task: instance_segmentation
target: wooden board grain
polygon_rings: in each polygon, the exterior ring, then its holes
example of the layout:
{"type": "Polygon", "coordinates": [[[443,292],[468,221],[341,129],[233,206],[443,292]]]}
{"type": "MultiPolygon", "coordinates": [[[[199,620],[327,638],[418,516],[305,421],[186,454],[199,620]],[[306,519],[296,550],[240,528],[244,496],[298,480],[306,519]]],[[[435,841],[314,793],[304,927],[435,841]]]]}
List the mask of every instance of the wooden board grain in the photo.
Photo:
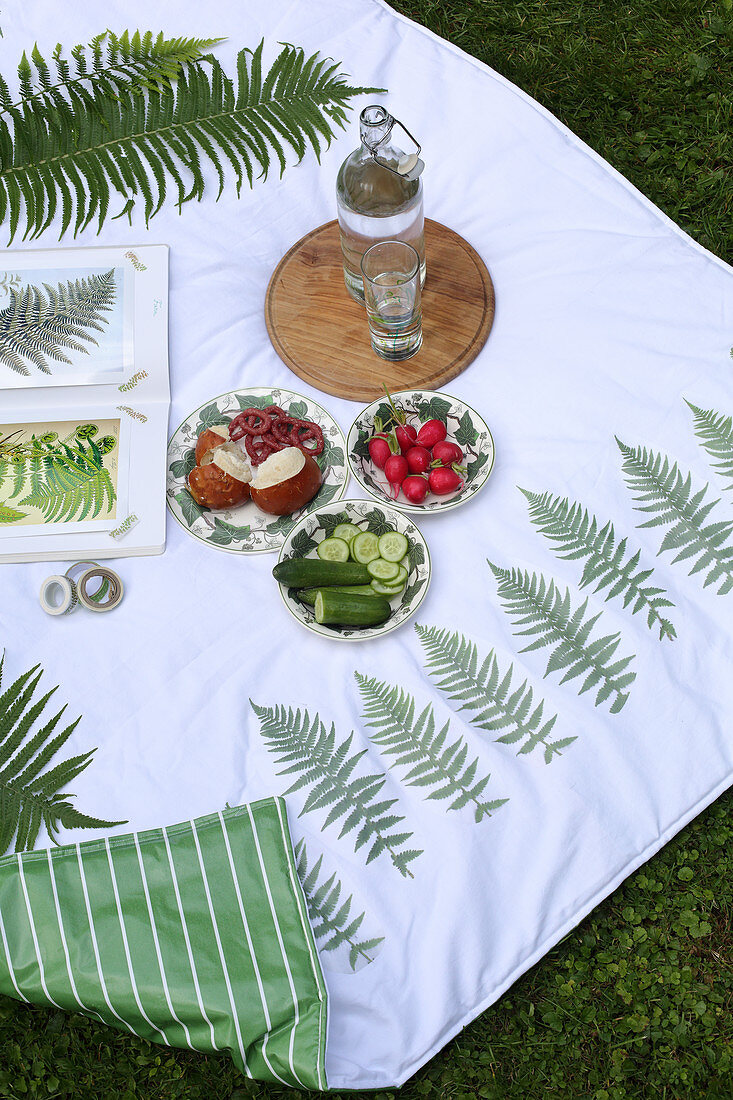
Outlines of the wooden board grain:
{"type": "Polygon", "coordinates": [[[455,377],[471,363],[487,340],[494,318],[494,290],[490,274],[478,253],[459,234],[428,218],[425,223],[427,274],[423,295],[423,346],[415,356],[402,362],[385,362],[371,348],[365,309],[351,298],[344,285],[338,227],[336,220],[316,228],[295,244],[281,260],[271,278],[266,295],[265,314],[268,332],[277,353],[294,373],[321,391],[352,400],[367,402],[383,393],[382,384],[392,391],[413,388],[437,389],[455,377]]]}

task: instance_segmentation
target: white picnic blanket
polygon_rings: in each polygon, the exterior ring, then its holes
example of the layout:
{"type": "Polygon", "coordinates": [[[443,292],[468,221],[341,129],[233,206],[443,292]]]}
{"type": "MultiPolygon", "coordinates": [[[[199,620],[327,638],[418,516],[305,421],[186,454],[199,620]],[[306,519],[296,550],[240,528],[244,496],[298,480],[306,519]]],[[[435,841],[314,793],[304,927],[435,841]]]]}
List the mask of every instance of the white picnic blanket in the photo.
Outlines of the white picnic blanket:
{"type": "MultiPolygon", "coordinates": [[[[478,410],[492,428],[498,457],[489,485],[466,506],[421,522],[433,561],[432,587],[418,614],[419,625],[457,633],[484,659],[493,650],[501,677],[513,666],[512,692],[526,681],[546,720],[557,715],[550,739],[576,738],[546,765],[541,745],[525,755],[476,724],[429,675],[426,646],[410,624],[382,639],[354,645],[331,643],[303,630],[288,615],[270,575],[273,555],[235,556],[204,547],[170,520],[164,556],[119,561],[126,597],[114,614],[48,618],[37,603],[47,564],[4,566],[0,575],[0,638],[13,676],[39,661],[72,716],[84,715],[70,743],[76,752],[97,744],[96,759],[73,787],[84,812],[130,821],[118,831],[151,828],[285,791],[289,786],[251,705],[307,709],[343,740],[354,730],[351,752],[367,750],[355,773],[385,775],[384,797],[395,799],[407,847],[422,850],[403,878],[385,851],[371,862],[322,808],[302,815],[309,787],[286,797],[291,828],[306,843],[310,867],[323,855],[322,882],[334,872],[361,923],[351,940],[375,941],[352,969],[342,949],[322,954],[330,1001],[326,1070],[331,1088],[371,1088],[399,1084],[504,991],[620,882],[729,785],[733,770],[732,592],[723,596],[728,528],[706,526],[733,519],[731,485],[700,443],[689,403],[722,417],[732,414],[733,281],[729,267],[702,249],[551,115],[497,74],[374,0],[270,0],[266,3],[110,0],[103,11],[79,0],[53,5],[37,1],[2,9],[1,71],[13,70],[23,49],[86,42],[105,27],[163,29],[166,35],[227,36],[215,52],[230,72],[237,50],[265,38],[270,59],[282,40],[339,60],[355,84],[386,86],[384,101],[423,143],[426,214],[461,233],[491,269],[497,296],[496,321],[487,344],[472,366],[445,388],[478,410]],[[450,722],[446,744],[463,739],[479,778],[491,775],[481,798],[509,801],[482,819],[403,781],[406,774],[372,739],[356,674],[410,693],[418,714],[430,705],[438,728],[450,722]],[[498,584],[486,561],[569,588],[568,621],[588,598],[585,617],[602,616],[563,664],[608,656],[593,640],[619,634],[614,661],[633,655],[626,705],[612,714],[618,693],[595,705],[603,678],[579,695],[586,673],[561,683],[563,669],[543,677],[552,648],[519,651],[536,637],[518,637],[498,584]],[[613,521],[613,550],[628,539],[604,589],[578,588],[587,558],[560,559],[531,518],[519,487],[581,503],[601,526],[613,521]],[[665,591],[676,640],[648,627],[648,604],[626,603],[622,568],[639,549],[638,570],[655,570],[645,584],[665,591]],[[664,481],[664,472],[633,474],[663,454],[682,475],[656,513],[638,511],[646,477],[664,481]],[[678,548],[656,554],[669,531],[678,548]],[[724,566],[713,584],[702,584],[720,560],[724,566]],[[699,509],[723,496],[706,518],[699,509]]],[[[275,385],[311,394],[347,429],[358,406],[310,390],[279,361],[268,340],[263,313],[265,288],[276,262],[301,235],[334,216],[337,166],[356,143],[357,113],[318,165],[314,157],[236,198],[232,184],[215,203],[215,189],[178,215],[169,203],[146,228],[141,214],[81,234],[81,244],[169,244],[171,429],[207,399],[238,387],[275,385]]]]}

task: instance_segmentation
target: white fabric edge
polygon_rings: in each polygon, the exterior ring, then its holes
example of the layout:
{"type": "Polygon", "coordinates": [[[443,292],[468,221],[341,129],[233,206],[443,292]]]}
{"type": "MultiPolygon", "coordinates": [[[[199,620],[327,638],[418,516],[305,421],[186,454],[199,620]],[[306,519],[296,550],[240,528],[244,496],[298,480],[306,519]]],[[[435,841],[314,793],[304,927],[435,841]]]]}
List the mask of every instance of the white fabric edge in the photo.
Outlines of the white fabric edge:
{"type": "Polygon", "coordinates": [[[555,126],[580,151],[602,167],[638,201],[646,208],[653,212],[685,242],[727,272],[733,274],[733,266],[698,242],[614,167],[544,106],[508,79],[477,58],[463,50],[426,27],[395,10],[384,0],[369,0],[398,20],[417,30],[492,78],[531,107],[555,126]]]}
{"type": "Polygon", "coordinates": [[[603,885],[564,923],[546,938],[541,945],[514,968],[502,984],[494,988],[485,1000],[481,1001],[464,1015],[459,1023],[446,1030],[430,1049],[420,1056],[399,1079],[393,1087],[400,1087],[439,1052],[467,1026],[481,1015],[504,995],[510,987],[581,923],[596,907],[608,897],[631,875],[661,850],[671,839],[730,788],[733,784],[733,772],[729,772],[725,780],[712,789],[689,810],[678,818],[654,841],[603,885]]]}

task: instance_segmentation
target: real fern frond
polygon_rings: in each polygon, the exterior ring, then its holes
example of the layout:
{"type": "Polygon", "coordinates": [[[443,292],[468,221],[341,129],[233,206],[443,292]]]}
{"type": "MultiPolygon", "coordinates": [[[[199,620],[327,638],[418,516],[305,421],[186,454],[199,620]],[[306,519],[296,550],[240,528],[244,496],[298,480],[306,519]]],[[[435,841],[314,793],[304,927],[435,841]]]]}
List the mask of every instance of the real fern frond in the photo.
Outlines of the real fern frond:
{"type": "Polygon", "coordinates": [[[591,632],[602,613],[586,617],[588,599],[573,611],[568,588],[563,595],[553,580],[548,583],[543,576],[518,569],[504,569],[488,562],[498,584],[498,592],[506,612],[513,620],[513,625],[523,629],[513,631],[516,636],[536,636],[521,652],[528,652],[549,646],[553,646],[544,675],[564,670],[561,684],[580,676],[584,677],[579,694],[597,687],[596,706],[612,698],[611,713],[618,713],[628,700],[628,690],[637,673],[627,671],[634,655],[613,659],[619,644],[620,634],[607,635],[591,640],[591,632]]]}
{"type": "Polygon", "coordinates": [[[323,855],[319,856],[315,864],[309,867],[305,843],[302,838],[295,847],[296,870],[304,891],[313,930],[322,951],[329,952],[335,951],[344,945],[348,947],[349,966],[355,971],[360,960],[368,964],[374,957],[368,953],[384,941],[384,937],[359,940],[357,934],[365,918],[365,911],[352,918],[353,894],[341,901],[342,885],[334,872],[322,882],[321,878],[323,855]]]}
{"type": "Polygon", "coordinates": [[[640,529],[661,526],[668,527],[661,544],[658,553],[668,550],[677,551],[673,562],[696,558],[688,575],[706,571],[703,588],[720,581],[718,595],[725,595],[733,589],[733,521],[705,522],[718,500],[705,501],[708,485],[694,491],[690,472],[684,478],[677,465],[666,456],[641,447],[633,448],[616,439],[624,459],[623,468],[626,483],[636,502],[635,509],[652,515],[650,519],[639,525],[640,529]]]}
{"type": "MultiPolygon", "coordinates": [[[[31,730],[41,717],[56,688],[52,689],[34,703],[32,698],[42,674],[37,665],[19,677],[0,697],[0,856],[8,850],[15,837],[15,852],[29,850],[34,846],[41,824],[45,826],[51,841],[56,842],[58,827],[102,828],[124,823],[103,820],[84,815],[71,804],[69,795],[59,790],[74,780],[90,763],[95,749],[73,757],[44,770],[71,735],[80,719],[75,720],[54,736],[54,731],[64,712],[65,706],[32,735],[31,730]]],[[[0,682],[1,686],[5,657],[0,657],[0,682]]]]}
{"type": "Polygon", "coordinates": [[[402,781],[409,785],[432,788],[425,798],[430,799],[452,799],[447,809],[458,810],[472,804],[475,822],[479,822],[505,803],[507,799],[485,801],[482,796],[490,778],[489,773],[477,779],[479,757],[468,762],[469,745],[462,737],[448,741],[449,723],[437,730],[432,706],[428,705],[417,717],[414,698],[399,687],[394,687],[354,672],[365,704],[363,716],[366,724],[378,730],[369,736],[387,754],[395,757],[391,766],[409,767],[402,781]]]}
{"type": "Polygon", "coordinates": [[[102,275],[94,275],[58,284],[57,289],[44,282],[44,291],[32,284],[22,289],[9,288],[10,302],[0,313],[0,362],[26,377],[30,372],[24,359],[46,374],[52,374],[48,359],[69,364],[73,363],[63,349],[86,353],[90,350],[81,341],[98,345],[91,331],[103,332],[108,322],[103,313],[113,310],[116,294],[114,269],[102,275]]]}
{"type": "Polygon", "coordinates": [[[530,520],[553,545],[553,550],[559,558],[570,560],[584,559],[583,573],[578,587],[595,584],[594,592],[607,588],[606,601],[622,595],[624,608],[631,606],[632,615],[643,609],[646,614],[648,628],[659,628],[659,638],[676,638],[676,632],[672,623],[660,614],[661,608],[674,606],[664,589],[647,584],[655,570],[639,568],[640,549],[625,559],[627,543],[626,536],[617,542],[613,526],[610,521],[601,526],[596,517],[580,504],[547,492],[540,494],[521,489],[529,503],[530,520]]]}
{"type": "MultiPolygon", "coordinates": [[[[98,40],[89,45],[93,60],[90,68],[82,46],[72,52],[78,69],[73,76],[57,50],[58,85],[41,76],[40,89],[32,84],[31,64],[24,55],[20,68],[21,102],[13,106],[6,97],[7,84],[0,82],[0,100],[10,119],[0,117],[0,221],[8,221],[11,241],[25,212],[23,237],[37,237],[61,214],[60,237],[72,226],[75,235],[96,218],[98,230],[106,220],[113,196],[121,202],[117,216],[130,215],[138,199],[143,205],[146,222],[163,206],[172,179],[178,207],[204,194],[206,163],[214,167],[220,196],[226,183],[225,164],[233,171],[238,195],[245,180],[252,186],[256,172],[266,177],[274,158],[281,173],[286,168],[286,148],[292,149],[299,161],[310,147],[317,157],[332,139],[335,127],[344,125],[349,98],[371,89],[350,87],[333,63],[286,45],[266,74],[262,73],[263,42],[253,51],[241,50],[238,56],[236,85],[213,56],[199,54],[210,42],[139,37],[137,55],[132,48],[134,34],[122,48],[123,36],[116,40],[112,65],[98,40]]],[[[32,58],[37,71],[42,72],[42,57],[32,58]]]]}
{"type": "Polygon", "coordinates": [[[713,460],[712,467],[732,483],[724,488],[733,490],[733,417],[718,413],[714,410],[704,410],[686,401],[694,416],[694,429],[700,443],[713,460]]]}
{"type": "Polygon", "coordinates": [[[575,736],[554,741],[549,736],[556,722],[556,714],[543,722],[544,699],[535,704],[533,690],[526,679],[519,687],[513,686],[513,664],[505,672],[501,672],[493,649],[480,663],[476,644],[459,633],[416,624],[415,629],[426,651],[428,669],[438,686],[451,699],[461,704],[459,710],[473,711],[470,719],[473,725],[493,733],[506,730],[496,741],[507,744],[521,743],[517,755],[529,754],[539,745],[543,746],[545,763],[550,763],[555,755],[561,755],[563,749],[576,740],[575,736]]]}
{"type": "Polygon", "coordinates": [[[293,793],[305,787],[310,788],[300,816],[311,811],[329,809],[321,829],[341,820],[340,838],[357,829],[354,843],[355,851],[367,847],[367,864],[385,852],[403,876],[414,877],[408,866],[422,851],[404,848],[413,835],[410,831],[394,831],[404,818],[393,811],[398,799],[379,798],[388,777],[382,773],[359,775],[357,768],[367,749],[351,753],[354,733],[338,743],[334,724],[328,731],[317,714],[311,719],[308,712],[282,706],[268,707],[259,706],[250,700],[251,706],[260,720],[260,731],[269,749],[284,766],[277,774],[298,776],[284,794],[293,793]]]}

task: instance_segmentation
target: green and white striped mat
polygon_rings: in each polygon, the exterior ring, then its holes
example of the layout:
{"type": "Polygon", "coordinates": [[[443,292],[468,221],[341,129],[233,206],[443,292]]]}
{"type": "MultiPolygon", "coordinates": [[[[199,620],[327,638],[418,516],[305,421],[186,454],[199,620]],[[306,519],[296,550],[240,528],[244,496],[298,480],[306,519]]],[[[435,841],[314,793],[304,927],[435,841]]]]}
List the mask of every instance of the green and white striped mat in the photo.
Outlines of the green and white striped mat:
{"type": "Polygon", "coordinates": [[[327,996],[301,888],[297,878],[283,800],[274,797],[165,828],[8,857],[0,860],[0,992],[25,1000],[81,1012],[149,1040],[203,1052],[228,1051],[239,1068],[255,1079],[324,1090],[327,996]]]}

